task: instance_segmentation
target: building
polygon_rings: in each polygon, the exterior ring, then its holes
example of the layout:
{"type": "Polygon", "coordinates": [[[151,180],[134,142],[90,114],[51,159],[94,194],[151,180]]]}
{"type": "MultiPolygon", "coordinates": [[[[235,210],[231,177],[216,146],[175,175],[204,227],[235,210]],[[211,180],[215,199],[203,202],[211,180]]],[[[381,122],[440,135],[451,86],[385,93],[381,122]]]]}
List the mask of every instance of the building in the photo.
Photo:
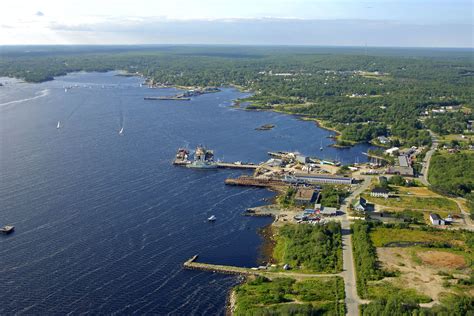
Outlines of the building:
{"type": "Polygon", "coordinates": [[[380,136],[377,138],[379,143],[384,144],[389,144],[390,142],[390,141],[387,137],[383,136],[380,136]]]}
{"type": "Polygon", "coordinates": [[[374,188],[373,190],[372,188],[370,195],[373,197],[379,197],[388,198],[389,196],[389,191],[387,189],[383,188],[374,188]]]}
{"type": "Polygon", "coordinates": [[[324,216],[336,216],[337,214],[337,208],[331,207],[322,207],[318,213],[324,216]]]}
{"type": "Polygon", "coordinates": [[[306,163],[310,162],[309,157],[301,155],[297,154],[299,155],[296,155],[296,161],[302,164],[306,164],[306,163]]]}
{"type": "Polygon", "coordinates": [[[389,167],[386,172],[388,174],[397,174],[397,175],[413,177],[414,175],[414,171],[412,167],[408,167],[392,166],[393,167],[389,167]]]}
{"type": "Polygon", "coordinates": [[[431,213],[429,217],[430,217],[430,222],[431,220],[432,225],[438,226],[439,225],[445,225],[445,221],[437,214],[433,213],[431,213]]]}
{"type": "Polygon", "coordinates": [[[310,188],[298,188],[298,189],[295,195],[295,204],[298,205],[304,205],[308,204],[313,203],[315,202],[319,194],[320,193],[316,194],[316,191],[310,188]]]}
{"type": "Polygon", "coordinates": [[[367,202],[364,198],[360,197],[359,197],[353,205],[354,210],[361,212],[363,212],[367,210],[367,202]]]}
{"type": "Polygon", "coordinates": [[[389,155],[393,155],[392,156],[396,154],[394,153],[396,153],[401,149],[398,147],[392,147],[392,148],[385,150],[385,153],[389,155]]]}
{"type": "Polygon", "coordinates": [[[298,184],[298,183],[305,184],[314,184],[318,183],[329,184],[340,184],[351,185],[353,181],[353,178],[347,177],[342,177],[325,175],[309,176],[304,176],[300,175],[302,176],[285,176],[284,181],[286,182],[298,184]]]}
{"type": "Polygon", "coordinates": [[[408,159],[408,156],[404,155],[400,155],[399,157],[398,155],[399,166],[402,167],[409,167],[410,165],[410,163],[408,159]]]}

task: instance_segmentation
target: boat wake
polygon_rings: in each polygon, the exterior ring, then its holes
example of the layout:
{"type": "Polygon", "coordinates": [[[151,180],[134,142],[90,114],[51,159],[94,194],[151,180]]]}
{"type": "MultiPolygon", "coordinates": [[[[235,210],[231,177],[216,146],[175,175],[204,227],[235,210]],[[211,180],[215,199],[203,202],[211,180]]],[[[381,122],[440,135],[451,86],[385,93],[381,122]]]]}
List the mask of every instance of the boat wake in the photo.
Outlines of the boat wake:
{"type": "Polygon", "coordinates": [[[49,89],[46,89],[36,92],[34,97],[27,98],[18,100],[11,101],[4,103],[2,103],[0,104],[0,108],[7,108],[12,105],[21,103],[37,99],[49,95],[50,91],[49,89]]]}

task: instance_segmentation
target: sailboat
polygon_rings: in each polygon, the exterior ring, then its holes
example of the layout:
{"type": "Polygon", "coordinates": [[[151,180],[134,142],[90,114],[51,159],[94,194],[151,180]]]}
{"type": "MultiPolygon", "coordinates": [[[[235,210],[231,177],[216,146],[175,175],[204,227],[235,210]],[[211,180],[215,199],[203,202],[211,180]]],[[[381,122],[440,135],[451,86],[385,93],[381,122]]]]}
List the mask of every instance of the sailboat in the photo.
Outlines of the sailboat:
{"type": "Polygon", "coordinates": [[[58,120],[57,127],[55,128],[60,129],[61,127],[60,120],[59,122],[58,120]]]}
{"type": "Polygon", "coordinates": [[[123,135],[123,131],[124,129],[123,126],[119,132],[119,135],[123,135]]]}
{"type": "Polygon", "coordinates": [[[320,149],[321,151],[325,148],[323,148],[322,139],[321,141],[320,149]]]}

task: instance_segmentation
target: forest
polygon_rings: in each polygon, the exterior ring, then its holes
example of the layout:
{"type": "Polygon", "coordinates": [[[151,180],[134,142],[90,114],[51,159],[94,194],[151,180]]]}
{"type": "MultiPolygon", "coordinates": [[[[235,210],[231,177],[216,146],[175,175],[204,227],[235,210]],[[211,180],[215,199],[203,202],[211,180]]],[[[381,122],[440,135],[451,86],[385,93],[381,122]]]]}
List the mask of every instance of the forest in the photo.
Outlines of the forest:
{"type": "Polygon", "coordinates": [[[457,153],[437,153],[432,156],[429,172],[429,179],[432,189],[437,192],[453,196],[460,196],[466,198],[468,202],[468,206],[472,217],[474,217],[474,153],[470,152],[461,152],[457,153]]]}
{"type": "Polygon", "coordinates": [[[474,106],[473,63],[469,51],[442,51],[371,48],[369,53],[357,48],[289,47],[167,46],[89,47],[85,46],[71,47],[4,47],[0,61],[0,75],[24,79],[28,82],[42,82],[75,71],[98,71],[123,70],[145,76],[160,84],[187,86],[238,86],[254,92],[247,100],[251,102],[249,109],[272,109],[325,121],[328,126],[341,132],[340,141],[344,144],[369,141],[375,137],[383,135],[388,136],[406,146],[430,144],[431,140],[426,128],[432,128],[441,133],[459,132],[471,116],[470,112],[474,106]],[[463,107],[466,111],[427,119],[425,124],[416,119],[425,111],[451,105],[463,107]]]}

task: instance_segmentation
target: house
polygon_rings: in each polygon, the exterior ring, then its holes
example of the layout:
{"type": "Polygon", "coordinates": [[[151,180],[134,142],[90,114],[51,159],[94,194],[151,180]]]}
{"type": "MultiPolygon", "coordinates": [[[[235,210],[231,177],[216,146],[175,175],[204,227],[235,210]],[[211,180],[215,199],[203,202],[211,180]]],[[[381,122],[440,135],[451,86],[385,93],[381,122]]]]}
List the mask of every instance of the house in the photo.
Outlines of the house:
{"type": "Polygon", "coordinates": [[[295,204],[298,205],[304,205],[308,204],[316,202],[315,201],[318,196],[314,190],[310,188],[298,188],[298,189],[295,195],[295,204]]]}
{"type": "Polygon", "coordinates": [[[385,153],[392,156],[396,154],[394,153],[396,153],[401,149],[398,147],[392,147],[392,148],[385,150],[385,153]]]}
{"type": "Polygon", "coordinates": [[[362,212],[367,210],[367,202],[364,198],[360,197],[359,197],[353,205],[354,210],[362,212]]]}
{"type": "Polygon", "coordinates": [[[388,198],[389,196],[389,191],[385,188],[374,188],[373,190],[372,188],[370,195],[373,197],[379,197],[388,198]]]}
{"type": "Polygon", "coordinates": [[[432,213],[429,215],[431,223],[436,226],[441,225],[445,225],[445,222],[438,214],[432,213]]]}
{"type": "Polygon", "coordinates": [[[378,142],[382,144],[386,144],[390,143],[390,141],[387,137],[383,136],[379,136],[378,138],[378,142]]]}

